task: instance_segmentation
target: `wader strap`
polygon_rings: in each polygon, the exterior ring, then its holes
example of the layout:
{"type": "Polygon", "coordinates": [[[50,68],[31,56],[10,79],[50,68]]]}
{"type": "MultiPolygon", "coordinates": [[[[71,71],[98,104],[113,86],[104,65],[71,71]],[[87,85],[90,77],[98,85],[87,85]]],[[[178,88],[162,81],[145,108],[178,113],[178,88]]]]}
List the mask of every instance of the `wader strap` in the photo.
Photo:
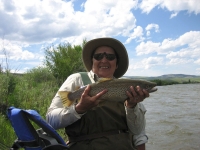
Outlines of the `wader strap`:
{"type": "Polygon", "coordinates": [[[124,130],[116,130],[112,131],[104,132],[100,133],[87,135],[84,135],[76,137],[68,137],[69,143],[78,142],[82,141],[95,139],[100,138],[106,136],[118,134],[124,133],[128,133],[128,131],[124,130]]]}
{"type": "Polygon", "coordinates": [[[88,72],[79,72],[80,74],[84,85],[87,85],[92,83],[88,75],[88,72]]]}

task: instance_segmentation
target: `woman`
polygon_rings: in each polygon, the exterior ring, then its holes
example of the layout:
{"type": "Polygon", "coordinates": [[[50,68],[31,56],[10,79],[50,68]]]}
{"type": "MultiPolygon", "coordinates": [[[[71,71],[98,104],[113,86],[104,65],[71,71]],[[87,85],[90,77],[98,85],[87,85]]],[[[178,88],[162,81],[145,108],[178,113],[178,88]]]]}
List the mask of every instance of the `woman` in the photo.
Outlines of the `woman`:
{"type": "MultiPolygon", "coordinates": [[[[74,102],[70,107],[64,107],[61,99],[57,92],[47,112],[47,121],[56,129],[65,128],[68,136],[70,149],[75,150],[81,149],[86,150],[119,149],[128,150],[138,148],[136,149],[144,150],[148,138],[145,133],[145,115],[146,110],[141,102],[147,97],[149,97],[149,93],[138,86],[136,91],[131,85],[130,92],[125,93],[130,97],[124,102],[117,102],[101,101],[101,96],[107,92],[107,89],[105,89],[93,97],[89,96],[90,86],[88,85],[78,102],[74,102]]],[[[98,38],[90,41],[85,44],[82,55],[83,62],[88,72],[87,74],[93,84],[99,78],[119,78],[124,75],[128,68],[128,57],[127,52],[123,44],[118,40],[111,38],[98,38]]],[[[80,73],[76,73],[69,76],[60,88],[59,91],[74,91],[78,87],[84,86],[80,73]]]]}

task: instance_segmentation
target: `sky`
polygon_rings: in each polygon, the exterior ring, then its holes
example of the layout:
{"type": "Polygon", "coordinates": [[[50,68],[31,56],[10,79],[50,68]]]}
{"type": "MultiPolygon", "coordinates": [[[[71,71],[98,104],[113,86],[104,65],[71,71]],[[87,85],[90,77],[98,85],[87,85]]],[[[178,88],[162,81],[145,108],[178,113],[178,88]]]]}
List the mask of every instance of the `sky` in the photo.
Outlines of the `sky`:
{"type": "Polygon", "coordinates": [[[8,0],[0,0],[0,64],[3,69],[7,68],[16,73],[23,73],[36,67],[40,67],[44,65],[45,55],[44,50],[53,45],[57,45],[63,43],[69,43],[72,45],[81,45],[84,39],[88,41],[95,38],[106,37],[110,37],[115,38],[122,42],[126,48],[129,56],[129,68],[124,76],[158,76],[168,74],[177,74],[200,75],[200,4],[199,0],[8,0]]]}

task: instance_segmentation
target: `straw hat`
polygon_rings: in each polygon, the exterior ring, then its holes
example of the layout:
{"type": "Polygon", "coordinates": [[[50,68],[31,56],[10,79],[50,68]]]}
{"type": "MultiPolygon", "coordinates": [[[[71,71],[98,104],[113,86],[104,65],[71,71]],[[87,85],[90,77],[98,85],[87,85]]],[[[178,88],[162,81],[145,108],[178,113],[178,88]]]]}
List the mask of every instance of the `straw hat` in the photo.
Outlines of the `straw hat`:
{"type": "Polygon", "coordinates": [[[92,68],[92,57],[93,51],[97,48],[101,46],[108,46],[113,48],[117,54],[118,56],[118,67],[114,73],[114,77],[118,78],[124,75],[126,72],[128,68],[129,62],[128,55],[126,49],[123,44],[119,41],[113,38],[98,38],[89,41],[84,45],[82,53],[82,59],[85,67],[87,71],[90,71],[92,68]]]}

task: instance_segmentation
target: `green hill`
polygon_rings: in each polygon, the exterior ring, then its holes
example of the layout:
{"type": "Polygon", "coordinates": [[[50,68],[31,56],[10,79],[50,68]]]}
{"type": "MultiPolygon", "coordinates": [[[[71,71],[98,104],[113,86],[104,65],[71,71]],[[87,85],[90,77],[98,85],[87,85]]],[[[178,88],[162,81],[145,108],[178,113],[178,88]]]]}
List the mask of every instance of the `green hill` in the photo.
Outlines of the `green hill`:
{"type": "MultiPolygon", "coordinates": [[[[193,83],[200,83],[200,76],[193,75],[179,74],[167,74],[165,75],[153,77],[137,76],[123,76],[123,78],[127,78],[136,79],[148,80],[153,81],[158,83],[162,82],[166,82],[165,83],[160,85],[177,84],[193,83]]],[[[161,84],[157,84],[159,85],[161,84]]]]}

